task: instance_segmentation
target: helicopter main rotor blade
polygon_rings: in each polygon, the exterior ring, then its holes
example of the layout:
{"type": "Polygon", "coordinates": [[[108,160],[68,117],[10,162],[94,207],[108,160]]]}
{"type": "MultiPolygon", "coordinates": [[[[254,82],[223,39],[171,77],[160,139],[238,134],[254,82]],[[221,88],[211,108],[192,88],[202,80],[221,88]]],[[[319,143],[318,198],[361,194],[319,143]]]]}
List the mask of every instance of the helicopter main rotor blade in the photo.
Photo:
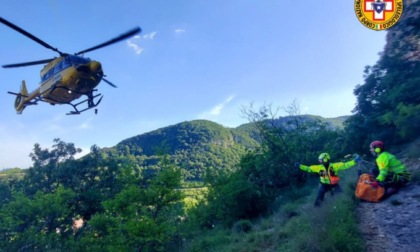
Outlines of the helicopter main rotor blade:
{"type": "Polygon", "coordinates": [[[63,53],[56,48],[53,47],[35,36],[26,31],[19,27],[0,17],[0,22],[29,38],[38,43],[49,49],[50,49],[62,55],[63,53]]]}
{"type": "Polygon", "coordinates": [[[140,27],[137,27],[115,38],[103,43],[85,50],[75,53],[75,55],[78,55],[86,53],[103,47],[107,46],[125,39],[134,35],[142,31],[140,27]]]}
{"type": "Polygon", "coordinates": [[[53,59],[48,59],[36,61],[20,63],[4,65],[1,67],[6,68],[10,68],[19,67],[35,65],[48,63],[49,62],[55,59],[56,58],[51,58],[53,59]]]}

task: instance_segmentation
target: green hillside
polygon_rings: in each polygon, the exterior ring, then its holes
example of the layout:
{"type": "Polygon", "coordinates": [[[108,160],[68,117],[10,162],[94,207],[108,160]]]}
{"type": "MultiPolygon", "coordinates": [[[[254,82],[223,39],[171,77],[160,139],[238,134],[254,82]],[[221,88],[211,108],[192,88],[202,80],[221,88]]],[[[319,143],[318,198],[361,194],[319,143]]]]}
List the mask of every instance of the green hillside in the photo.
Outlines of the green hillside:
{"type": "MultiPolygon", "coordinates": [[[[261,141],[254,123],[243,124],[236,128],[228,128],[214,122],[206,120],[194,120],[180,123],[162,128],[123,140],[111,149],[123,155],[129,154],[134,156],[141,157],[142,165],[147,168],[153,168],[159,158],[157,156],[168,155],[172,161],[187,171],[187,178],[193,180],[200,180],[203,176],[206,169],[219,170],[233,170],[247,150],[251,150],[258,146],[261,141]]],[[[315,121],[327,123],[333,128],[342,128],[343,122],[346,117],[328,119],[317,116],[305,115],[297,117],[303,122],[310,121],[315,121]]],[[[295,117],[287,117],[276,118],[276,124],[286,124],[295,117]]]]}
{"type": "Polygon", "coordinates": [[[203,147],[211,145],[219,146],[223,148],[227,148],[239,144],[250,147],[256,146],[257,142],[249,137],[248,133],[239,130],[231,129],[210,121],[204,120],[193,120],[166,127],[126,139],[117,144],[116,148],[128,147],[134,150],[130,153],[136,155],[143,154],[145,155],[168,154],[172,155],[181,150],[190,150],[195,148],[198,146],[203,147]]]}
{"type": "MultiPolygon", "coordinates": [[[[206,120],[194,120],[180,123],[162,128],[123,140],[114,147],[118,150],[129,150],[130,154],[135,155],[144,155],[149,156],[163,154],[174,155],[183,150],[192,150],[200,147],[204,151],[210,150],[209,146],[224,148],[231,148],[237,145],[247,148],[253,148],[259,144],[259,139],[258,132],[253,122],[241,125],[235,128],[228,128],[214,122],[206,120]]],[[[345,116],[334,118],[324,118],[319,116],[307,115],[297,117],[301,122],[316,121],[329,124],[332,128],[342,128],[344,122],[349,116],[345,116]]],[[[286,124],[291,120],[295,120],[296,117],[288,116],[276,118],[276,124],[286,124]]]]}
{"type": "Polygon", "coordinates": [[[114,147],[118,152],[142,157],[143,163],[142,165],[149,168],[156,164],[157,156],[168,155],[171,160],[175,162],[187,172],[187,178],[194,180],[201,179],[206,169],[225,170],[232,170],[246,150],[258,146],[258,142],[252,138],[253,133],[252,129],[248,130],[238,129],[231,129],[210,121],[202,120],[193,120],[195,121],[184,122],[159,129],[123,140],[114,147]]]}

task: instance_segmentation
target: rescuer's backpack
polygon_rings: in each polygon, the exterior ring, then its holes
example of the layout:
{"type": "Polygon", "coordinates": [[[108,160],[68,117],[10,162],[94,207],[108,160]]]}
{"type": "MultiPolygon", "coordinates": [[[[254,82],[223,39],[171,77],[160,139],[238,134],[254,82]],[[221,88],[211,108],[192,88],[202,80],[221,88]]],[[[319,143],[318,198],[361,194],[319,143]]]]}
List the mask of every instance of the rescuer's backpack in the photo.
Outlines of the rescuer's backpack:
{"type": "Polygon", "coordinates": [[[377,186],[376,188],[371,185],[373,183],[377,183],[376,179],[371,175],[367,174],[361,174],[359,178],[356,188],[355,192],[355,196],[360,199],[365,201],[374,202],[380,202],[385,193],[385,189],[383,187],[377,186]]]}

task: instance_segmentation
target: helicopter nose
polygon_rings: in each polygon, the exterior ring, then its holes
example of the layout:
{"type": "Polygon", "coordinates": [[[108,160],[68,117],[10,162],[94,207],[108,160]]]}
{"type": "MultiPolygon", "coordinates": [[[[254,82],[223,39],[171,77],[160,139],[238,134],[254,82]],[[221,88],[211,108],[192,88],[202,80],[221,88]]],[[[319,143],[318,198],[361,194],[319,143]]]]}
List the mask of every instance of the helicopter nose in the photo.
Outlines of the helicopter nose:
{"type": "Polygon", "coordinates": [[[76,68],[78,72],[81,72],[87,74],[103,74],[102,70],[101,65],[99,62],[95,61],[92,61],[85,64],[81,65],[80,65],[76,68]]]}
{"type": "Polygon", "coordinates": [[[89,64],[89,65],[91,72],[95,73],[102,72],[101,63],[97,61],[91,61],[89,64]]]}

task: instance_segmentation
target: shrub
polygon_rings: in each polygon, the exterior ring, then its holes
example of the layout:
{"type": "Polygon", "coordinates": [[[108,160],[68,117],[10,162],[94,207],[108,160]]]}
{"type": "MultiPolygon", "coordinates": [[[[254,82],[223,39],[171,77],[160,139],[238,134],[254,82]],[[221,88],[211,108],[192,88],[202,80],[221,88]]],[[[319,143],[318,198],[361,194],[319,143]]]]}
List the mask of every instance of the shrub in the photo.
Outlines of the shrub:
{"type": "Polygon", "coordinates": [[[237,233],[247,233],[251,231],[253,227],[253,225],[251,221],[247,220],[241,220],[237,222],[233,225],[233,231],[237,233]]]}

